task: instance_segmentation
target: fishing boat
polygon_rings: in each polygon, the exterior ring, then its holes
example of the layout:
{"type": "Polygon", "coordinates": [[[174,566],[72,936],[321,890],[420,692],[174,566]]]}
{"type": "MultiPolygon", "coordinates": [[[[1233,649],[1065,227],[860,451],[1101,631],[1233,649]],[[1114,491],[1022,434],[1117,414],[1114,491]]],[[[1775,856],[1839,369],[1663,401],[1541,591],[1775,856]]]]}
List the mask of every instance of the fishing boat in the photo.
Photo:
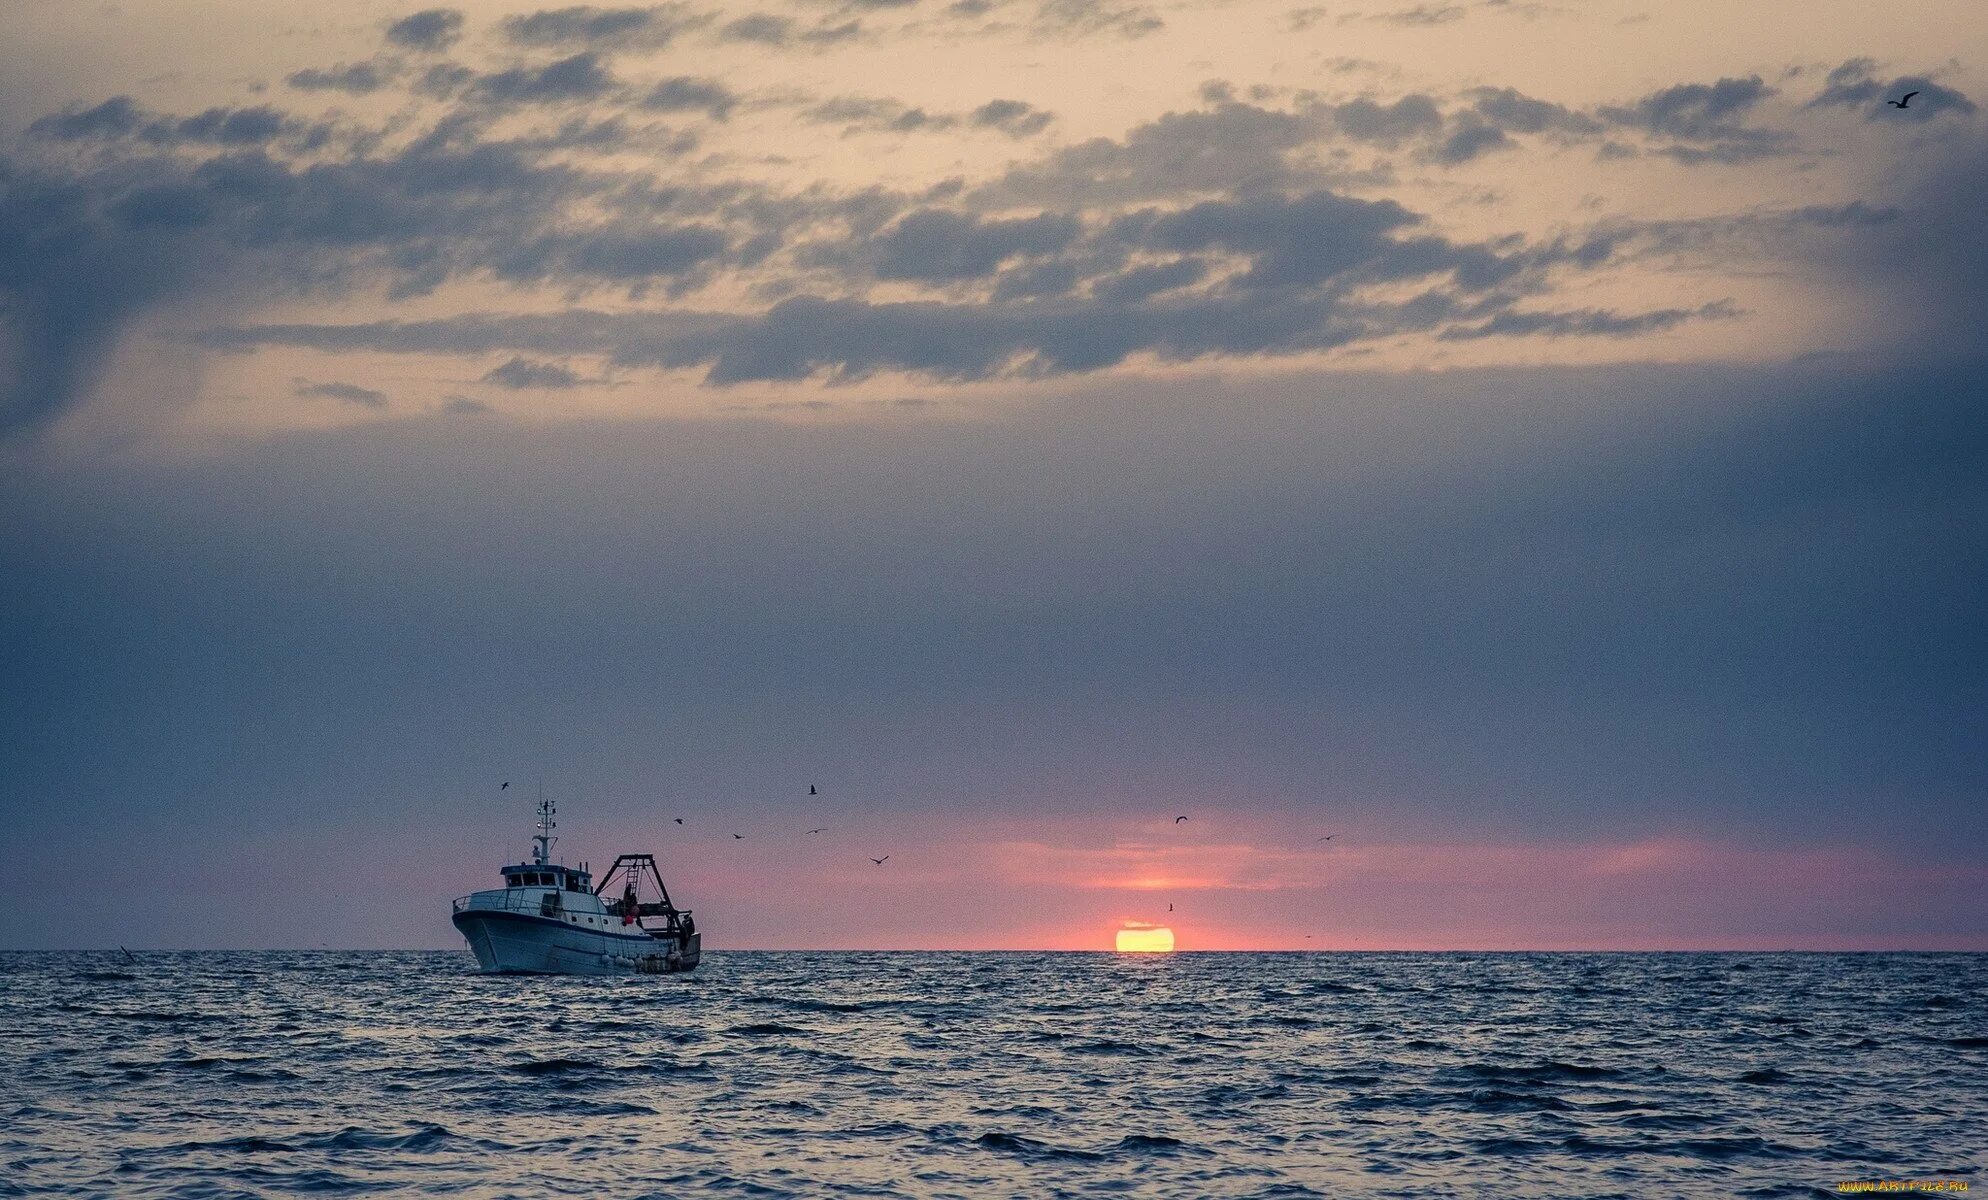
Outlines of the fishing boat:
{"type": "Polygon", "coordinates": [[[701,958],[701,941],[691,911],[675,908],[651,854],[621,854],[595,887],[588,866],[568,867],[552,860],[556,807],[550,799],[540,799],[532,861],[501,867],[503,886],[456,898],[451,918],[484,972],[503,974],[564,974],[665,973],[692,970],[701,958]]]}

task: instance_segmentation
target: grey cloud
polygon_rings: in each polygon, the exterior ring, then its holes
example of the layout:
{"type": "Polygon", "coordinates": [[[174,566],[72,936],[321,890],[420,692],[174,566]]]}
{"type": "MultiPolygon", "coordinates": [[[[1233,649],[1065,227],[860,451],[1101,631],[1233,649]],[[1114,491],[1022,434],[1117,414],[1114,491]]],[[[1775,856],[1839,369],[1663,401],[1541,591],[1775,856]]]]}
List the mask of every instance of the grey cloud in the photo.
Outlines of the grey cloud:
{"type": "Polygon", "coordinates": [[[765,13],[754,13],[728,22],[719,31],[719,40],[754,43],[771,46],[797,45],[819,47],[855,40],[862,36],[863,30],[860,20],[849,20],[835,25],[824,21],[809,27],[803,27],[788,17],[765,13]]]}
{"type": "Polygon", "coordinates": [[[1394,201],[1364,201],[1322,191],[1295,198],[1261,197],[1243,201],[1206,201],[1176,212],[1139,212],[1120,219],[1115,231],[1127,240],[1149,248],[1196,253],[1218,248],[1250,256],[1253,265],[1236,283],[1245,288],[1315,286],[1353,273],[1366,280],[1405,278],[1456,267],[1456,260],[1442,261],[1454,248],[1433,240],[1400,242],[1390,235],[1421,220],[1394,201]],[[1426,252],[1432,246],[1441,246],[1433,257],[1426,252]]]}
{"type": "Polygon", "coordinates": [[[1003,261],[1014,256],[1051,253],[1066,247],[1079,231],[1078,223],[1069,217],[1049,215],[1006,221],[982,221],[970,215],[940,210],[926,210],[908,214],[873,241],[877,254],[876,273],[879,278],[941,282],[978,277],[992,273],[1003,261]]]}
{"type": "Polygon", "coordinates": [[[1170,113],[1132,129],[1123,139],[1094,138],[1057,151],[1044,160],[1017,166],[996,182],[976,189],[972,196],[981,202],[996,205],[1038,203],[1057,206],[1133,201],[1167,195],[1179,197],[1284,186],[1295,182],[1285,155],[1318,136],[1316,118],[1229,101],[1209,109],[1170,113]]]}
{"type": "Polygon", "coordinates": [[[339,91],[356,95],[370,94],[385,86],[387,80],[380,67],[370,62],[360,62],[327,69],[306,68],[288,75],[285,82],[292,88],[309,91],[324,90],[339,91]]]}
{"type": "Polygon", "coordinates": [[[934,112],[886,97],[842,96],[819,102],[803,110],[803,118],[818,123],[844,125],[846,133],[869,131],[902,133],[945,130],[965,125],[976,128],[995,129],[1019,139],[1041,132],[1053,119],[1054,115],[1017,100],[993,100],[966,114],[934,112]]]}
{"type": "Polygon", "coordinates": [[[146,116],[131,96],[119,95],[110,98],[93,107],[40,117],[27,127],[32,135],[64,140],[123,137],[136,133],[145,124],[146,116]]]}
{"type": "Polygon", "coordinates": [[[1680,84],[1651,93],[1630,107],[1615,107],[1602,110],[1618,122],[1681,138],[1704,139],[1723,137],[1732,129],[1732,122],[1776,91],[1757,76],[1742,78],[1723,78],[1712,84],[1680,84]]]}
{"type": "Polygon", "coordinates": [[[739,100],[738,96],[719,81],[688,76],[678,76],[663,80],[656,84],[642,101],[643,107],[657,111],[702,111],[719,120],[726,119],[739,100]]]}
{"type": "Polygon", "coordinates": [[[287,138],[308,149],[324,143],[331,130],[325,123],[298,120],[269,105],[241,107],[217,106],[191,116],[179,117],[147,113],[128,96],[117,96],[91,108],[38,118],[27,127],[30,136],[62,141],[132,138],[160,147],[191,143],[242,147],[287,138]]]}
{"type": "Polygon", "coordinates": [[[1976,105],[1961,92],[1944,86],[1923,75],[1907,75],[1881,83],[1873,74],[1877,63],[1867,58],[1858,58],[1841,64],[1829,73],[1823,91],[1808,102],[1807,108],[1836,107],[1856,107],[1865,109],[1866,120],[1929,121],[1946,112],[1969,116],[1978,110],[1976,105]],[[1887,103],[1915,91],[1919,93],[1905,109],[1896,108],[1887,103]]]}
{"type": "Polygon", "coordinates": [[[1506,131],[1527,133],[1558,132],[1577,135],[1599,134],[1605,127],[1593,118],[1558,104],[1529,97],[1515,89],[1480,87],[1466,93],[1477,116],[1506,131]]]}
{"type": "Polygon", "coordinates": [[[1438,335],[1440,340],[1460,341],[1497,337],[1544,336],[1590,336],[1625,337],[1666,330],[1693,320],[1727,319],[1742,315],[1727,301],[1715,301],[1694,309],[1667,309],[1631,314],[1592,309],[1547,312],[1507,310],[1478,325],[1448,327],[1438,335]]]}
{"type": "Polygon", "coordinates": [[[459,416],[471,416],[492,414],[495,410],[491,405],[475,398],[459,395],[451,395],[446,398],[440,407],[440,412],[446,415],[459,416]]]}
{"type": "Polygon", "coordinates": [[[1453,130],[1432,152],[1433,159],[1446,165],[1457,165],[1471,161],[1493,150],[1510,148],[1515,143],[1501,130],[1490,123],[1459,123],[1453,130]]]}
{"type": "Polygon", "coordinates": [[[295,395],[301,398],[326,398],[373,409],[384,409],[388,403],[388,397],[384,392],[345,382],[314,382],[300,379],[295,381],[295,395]]]}
{"type": "Polygon", "coordinates": [[[522,357],[514,357],[483,375],[482,381],[515,390],[540,389],[568,389],[576,386],[582,381],[576,373],[561,364],[528,360],[522,357]]]}
{"type": "Polygon", "coordinates": [[[1442,125],[1442,115],[1434,100],[1425,95],[1411,94],[1385,105],[1363,98],[1335,105],[1323,105],[1318,110],[1340,133],[1361,140],[1393,145],[1408,139],[1432,133],[1442,125]]]}
{"type": "Polygon", "coordinates": [[[1651,93],[1630,106],[1605,106],[1596,111],[1598,117],[1612,125],[1674,139],[1672,143],[1658,147],[1658,151],[1685,163],[1739,163],[1784,153],[1790,140],[1787,133],[1744,125],[1744,119],[1755,106],[1776,92],[1756,76],[1741,78],[1723,78],[1712,84],[1680,84],[1651,93]]]}
{"type": "Polygon", "coordinates": [[[464,24],[463,14],[458,9],[436,8],[416,12],[389,25],[386,32],[387,40],[396,45],[421,51],[437,52],[445,49],[460,38],[464,24]]]}
{"type": "Polygon", "coordinates": [[[970,120],[976,126],[997,128],[1013,137],[1026,137],[1041,131],[1054,119],[1054,115],[1023,101],[996,98],[982,105],[970,114],[970,120]]]}
{"type": "Polygon", "coordinates": [[[1373,21],[1410,27],[1426,27],[1448,24],[1462,19],[1467,13],[1461,5],[1441,5],[1419,4],[1410,8],[1383,13],[1373,14],[1366,19],[1373,21]]]}
{"type": "Polygon", "coordinates": [[[1164,21],[1145,5],[1114,0],[1042,0],[1033,18],[1032,29],[1037,35],[1046,37],[1067,36],[1112,35],[1134,39],[1164,28],[1164,21]]]}
{"type": "Polygon", "coordinates": [[[1140,266],[1100,281],[1093,287],[1093,293],[1099,300],[1111,304],[1134,304],[1159,294],[1199,282],[1207,273],[1206,263],[1197,258],[1181,258],[1168,263],[1140,266]]]}
{"type": "Polygon", "coordinates": [[[721,28],[720,35],[723,40],[750,42],[771,45],[783,45],[792,38],[795,25],[791,18],[767,13],[756,13],[735,19],[721,28]]]}
{"type": "Polygon", "coordinates": [[[497,277],[516,281],[581,276],[634,285],[637,295],[652,279],[685,276],[722,255],[730,243],[723,231],[703,225],[662,225],[630,221],[579,232],[550,234],[523,242],[510,251],[499,251],[492,267],[497,277]]]}
{"type": "Polygon", "coordinates": [[[898,100],[878,97],[846,96],[829,99],[803,110],[803,118],[817,123],[845,125],[845,133],[865,130],[903,133],[952,128],[959,120],[950,114],[933,114],[922,108],[909,106],[898,100]]]}
{"type": "Polygon", "coordinates": [[[643,7],[609,8],[574,6],[506,18],[502,27],[507,38],[515,44],[542,47],[590,46],[600,48],[629,45],[664,46],[681,33],[702,23],[704,19],[686,4],[674,3],[643,7]]]}
{"type": "Polygon", "coordinates": [[[482,76],[474,88],[476,94],[503,102],[566,102],[597,99],[613,89],[616,83],[596,51],[584,51],[538,67],[521,66],[482,76]]]}

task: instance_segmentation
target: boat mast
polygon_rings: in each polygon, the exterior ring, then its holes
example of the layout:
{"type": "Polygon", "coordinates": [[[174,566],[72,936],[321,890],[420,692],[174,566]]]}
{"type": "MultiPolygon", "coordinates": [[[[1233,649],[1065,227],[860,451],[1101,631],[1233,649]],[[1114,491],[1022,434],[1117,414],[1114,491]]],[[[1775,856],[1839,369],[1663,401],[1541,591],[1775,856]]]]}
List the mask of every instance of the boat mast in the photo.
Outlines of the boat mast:
{"type": "Polygon", "coordinates": [[[539,819],[538,824],[538,832],[534,838],[534,865],[543,866],[550,865],[550,850],[557,839],[551,832],[557,827],[554,818],[557,808],[552,800],[541,796],[537,810],[539,819]]]}

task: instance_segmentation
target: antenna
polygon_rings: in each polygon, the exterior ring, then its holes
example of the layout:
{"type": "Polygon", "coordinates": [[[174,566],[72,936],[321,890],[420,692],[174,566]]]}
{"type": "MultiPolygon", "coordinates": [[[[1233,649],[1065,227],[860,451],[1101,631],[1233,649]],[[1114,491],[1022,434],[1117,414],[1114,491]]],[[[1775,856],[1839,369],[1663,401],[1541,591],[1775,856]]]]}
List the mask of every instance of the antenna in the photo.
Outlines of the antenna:
{"type": "Polygon", "coordinates": [[[538,817],[538,832],[534,838],[534,865],[545,866],[550,864],[550,851],[557,839],[552,832],[556,827],[556,805],[551,799],[541,796],[537,809],[538,817]]]}

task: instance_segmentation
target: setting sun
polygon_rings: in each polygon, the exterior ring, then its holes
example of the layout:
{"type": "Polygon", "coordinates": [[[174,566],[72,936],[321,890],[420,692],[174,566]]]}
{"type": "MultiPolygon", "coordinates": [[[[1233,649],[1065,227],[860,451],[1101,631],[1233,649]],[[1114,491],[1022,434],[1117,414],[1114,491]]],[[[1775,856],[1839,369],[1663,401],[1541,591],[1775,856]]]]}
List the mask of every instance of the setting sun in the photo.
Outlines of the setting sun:
{"type": "Polygon", "coordinates": [[[1115,947],[1118,952],[1171,952],[1174,948],[1174,934],[1170,928],[1150,926],[1131,926],[1117,930],[1115,947]]]}

